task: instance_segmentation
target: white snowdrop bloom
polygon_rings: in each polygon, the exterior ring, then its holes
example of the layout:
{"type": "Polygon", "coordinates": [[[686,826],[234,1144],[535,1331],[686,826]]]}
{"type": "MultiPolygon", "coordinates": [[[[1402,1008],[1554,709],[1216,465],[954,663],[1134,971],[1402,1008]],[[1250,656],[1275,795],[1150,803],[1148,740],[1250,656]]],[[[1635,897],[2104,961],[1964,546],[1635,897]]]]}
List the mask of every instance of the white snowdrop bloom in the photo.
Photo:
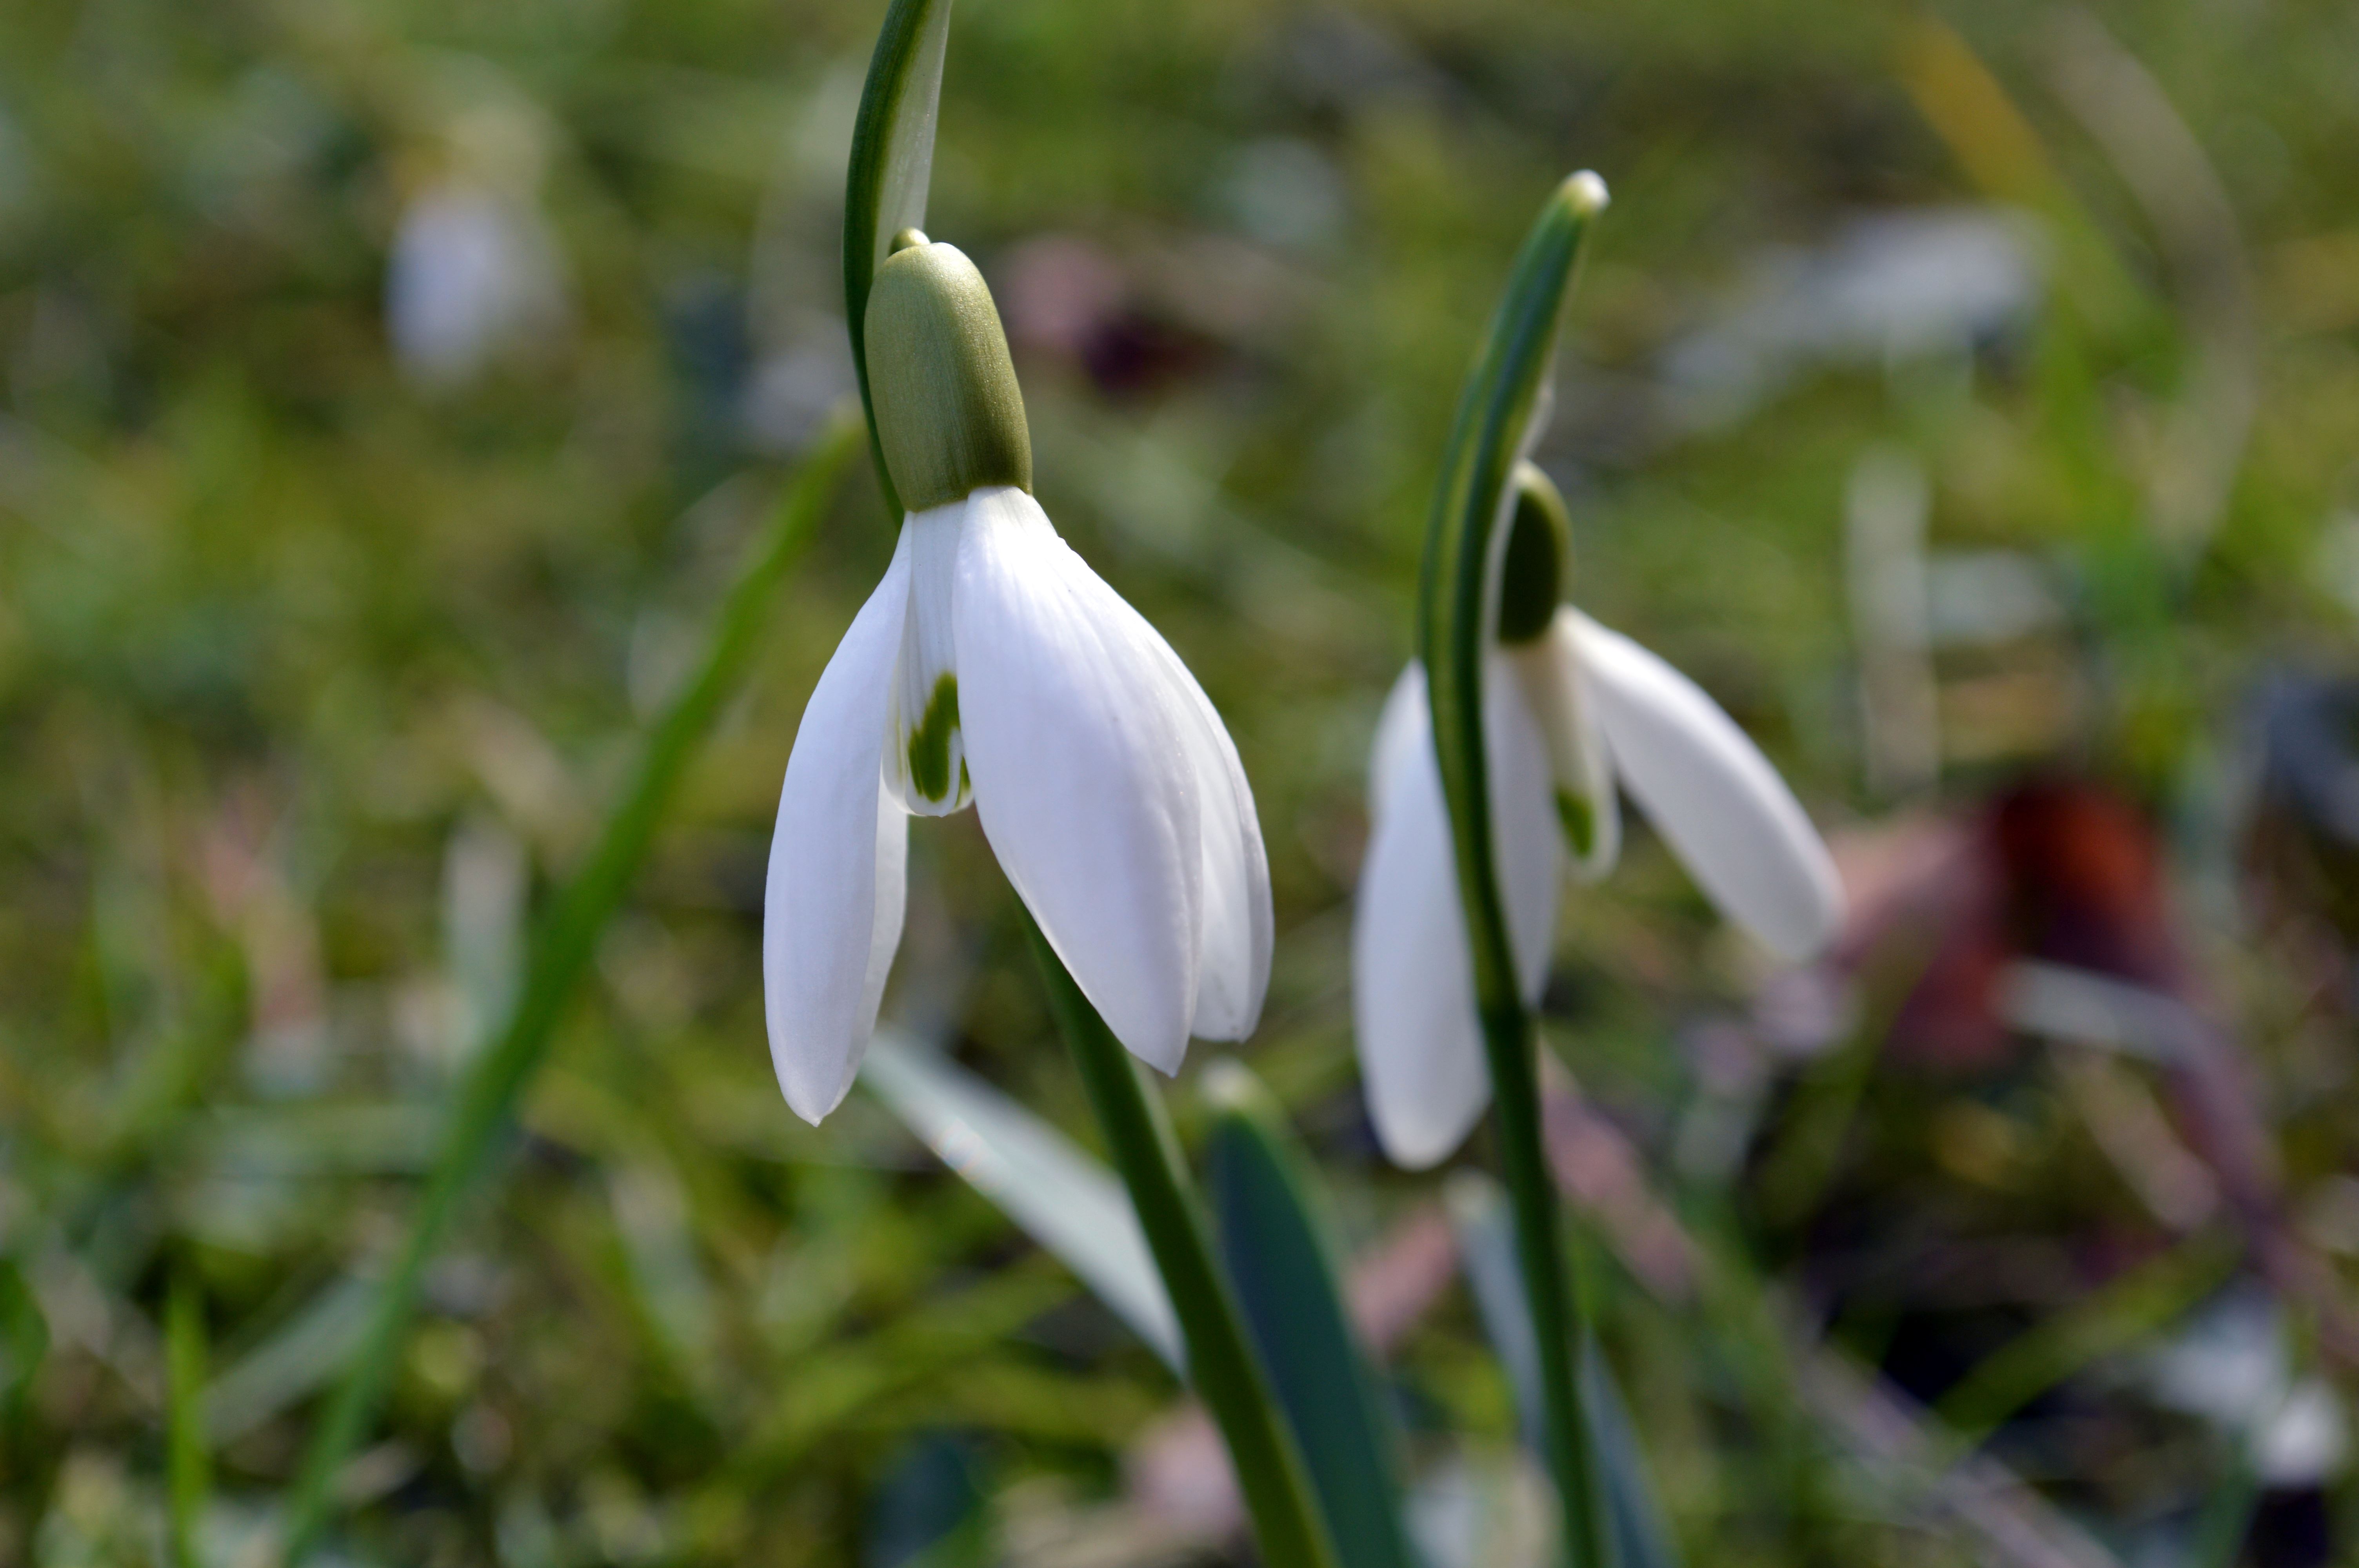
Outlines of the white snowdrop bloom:
{"type": "MultiPolygon", "coordinates": [[[[1734,721],[1693,682],[1636,643],[1556,602],[1567,534],[1561,501],[1538,468],[1521,463],[1505,558],[1496,643],[1485,660],[1484,706],[1492,840],[1517,979],[1527,1003],[1536,1002],[1546,978],[1564,870],[1592,882],[1610,871],[1618,849],[1617,782],[1723,914],[1779,957],[1798,961],[1819,952],[1839,929],[1843,894],[1822,842],[1784,782],[1734,721]]],[[[1379,720],[1369,789],[1373,829],[1357,891],[1353,960],[1355,1033],[1371,1119],[1388,1156],[1405,1168],[1427,1168],[1462,1143],[1491,1098],[1450,824],[1433,740],[1424,669],[1413,662],[1394,687],[1379,720]]]]}
{"type": "Polygon", "coordinates": [[[1266,988],[1273,929],[1266,860],[1253,801],[1234,745],[1206,695],[1165,640],[1060,538],[1031,494],[1028,435],[1003,330],[984,282],[963,254],[909,231],[877,271],[864,317],[869,377],[883,458],[908,514],[885,578],[853,622],[808,703],[786,771],[768,871],[763,940],[766,1017],[774,1065],[790,1107],[814,1124],[839,1103],[853,1082],[902,929],[908,818],[973,808],[1010,881],[1088,999],[1131,1052],[1167,1074],[1177,1070],[1191,1035],[1240,1040],[1255,1028],[1266,988]]]}
{"type": "Polygon", "coordinates": [[[443,388],[466,383],[502,354],[560,332],[569,311],[555,246],[537,211],[527,202],[465,180],[449,180],[420,190],[402,211],[388,259],[385,299],[387,331],[397,362],[413,384],[443,388]]]}

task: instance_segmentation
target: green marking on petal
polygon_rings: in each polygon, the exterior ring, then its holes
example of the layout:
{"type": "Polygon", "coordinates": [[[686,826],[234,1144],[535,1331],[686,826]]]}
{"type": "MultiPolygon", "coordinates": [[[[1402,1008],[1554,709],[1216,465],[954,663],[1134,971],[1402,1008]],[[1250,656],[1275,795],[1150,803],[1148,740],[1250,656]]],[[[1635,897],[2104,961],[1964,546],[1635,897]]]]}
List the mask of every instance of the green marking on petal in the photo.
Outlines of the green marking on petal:
{"type": "MultiPolygon", "coordinates": [[[[938,802],[950,798],[950,740],[960,725],[956,677],[947,671],[939,677],[919,725],[911,732],[908,742],[908,773],[913,786],[923,798],[938,802]]],[[[965,766],[961,759],[961,786],[965,786],[965,766]]]]}
{"type": "Polygon", "coordinates": [[[1594,806],[1587,798],[1567,790],[1560,789],[1555,792],[1555,803],[1561,826],[1577,857],[1585,858],[1593,851],[1596,835],[1596,818],[1594,806]]]}

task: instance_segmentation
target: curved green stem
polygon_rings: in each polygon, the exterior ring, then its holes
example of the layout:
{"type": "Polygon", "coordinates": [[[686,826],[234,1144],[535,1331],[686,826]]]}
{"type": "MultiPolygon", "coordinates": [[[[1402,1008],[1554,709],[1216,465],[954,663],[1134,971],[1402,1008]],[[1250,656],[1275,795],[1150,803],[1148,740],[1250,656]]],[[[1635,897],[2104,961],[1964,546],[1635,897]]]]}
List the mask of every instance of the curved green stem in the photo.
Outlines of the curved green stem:
{"type": "Polygon", "coordinates": [[[450,1105],[434,1165],[393,1270],[377,1284],[363,1338],[315,1427],[288,1504],[284,1568],[295,1568],[315,1547],[332,1515],[332,1483],[371,1427],[386,1391],[425,1274],[468,1198],[484,1184],[525,1088],[533,1078],[610,917],[624,900],[688,761],[736,687],[767,620],[772,595],[810,535],[858,441],[859,427],[840,416],[812,449],[721,608],[701,665],[654,728],[625,790],[578,875],[565,887],[536,937],[522,994],[498,1036],[473,1056],[450,1105]]]}
{"type": "Polygon", "coordinates": [[[1052,1012],[1076,1063],[1115,1164],[1126,1184],[1182,1331],[1189,1379],[1223,1436],[1266,1568],[1340,1568],[1328,1530],[1314,1502],[1306,1464],[1249,1340],[1233,1289],[1214,1260],[1204,1216],[1160,1099],[1137,1064],[1095,1011],[1027,912],[1023,917],[1049,991],[1052,1012]]]}
{"type": "Polygon", "coordinates": [[[1490,814],[1482,689],[1487,642],[1495,635],[1498,586],[1491,578],[1516,463],[1529,439],[1554,352],[1560,313],[1588,227],[1604,202],[1603,183],[1586,174],[1572,176],[1554,192],[1527,237],[1459,407],[1431,521],[1420,593],[1420,646],[1428,669],[1434,738],[1449,809],[1485,1052],[1495,1088],[1495,1125],[1505,1182],[1512,1197],[1525,1287],[1538,1339],[1549,1464],[1563,1507],[1565,1560],[1575,1568],[1603,1568],[1612,1562],[1603,1506],[1576,1369],[1586,1317],[1566,1268],[1560,1238],[1557,1197],[1543,1145],[1533,1022],[1520,995],[1499,884],[1490,814]]]}
{"type": "Polygon", "coordinates": [[[887,253],[892,236],[903,228],[921,225],[925,214],[951,0],[892,0],[875,47],[855,123],[846,181],[842,255],[846,322],[873,460],[888,516],[897,527],[903,510],[886,466],[876,425],[865,353],[865,308],[876,269],[887,253]]]}

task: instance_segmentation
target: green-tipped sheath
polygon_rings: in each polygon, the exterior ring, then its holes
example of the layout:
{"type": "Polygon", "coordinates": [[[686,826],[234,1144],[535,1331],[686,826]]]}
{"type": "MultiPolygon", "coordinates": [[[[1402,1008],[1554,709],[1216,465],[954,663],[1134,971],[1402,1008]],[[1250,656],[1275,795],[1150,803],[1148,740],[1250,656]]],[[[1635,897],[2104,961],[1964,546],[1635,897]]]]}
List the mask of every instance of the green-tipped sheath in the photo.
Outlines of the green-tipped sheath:
{"type": "Polygon", "coordinates": [[[1568,508],[1553,482],[1535,463],[1518,461],[1513,478],[1514,498],[1502,570],[1498,640],[1505,644],[1537,642],[1552,625],[1570,563],[1571,534],[1568,508]]]}
{"type": "Polygon", "coordinates": [[[1494,1085],[1494,1120],[1504,1180],[1512,1197],[1523,1280],[1537,1333],[1549,1463],[1562,1506],[1564,1557],[1571,1568],[1606,1568],[1614,1560],[1576,1363],[1584,1323],[1559,1238],[1557,1197],[1542,1140],[1533,1022],[1520,997],[1495,859],[1483,723],[1484,640],[1498,629],[1487,600],[1496,530],[1511,522],[1510,489],[1531,434],[1554,353],[1562,308],[1588,228],[1607,201],[1603,179],[1586,171],[1570,177],[1551,196],[1527,236],[1459,406],[1432,514],[1420,589],[1419,647],[1428,667],[1434,741],[1452,827],[1452,843],[1486,1056],[1494,1085]]]}
{"type": "Polygon", "coordinates": [[[970,260],[953,245],[930,243],[912,231],[877,270],[866,306],[865,340],[875,428],[892,481],[903,506],[912,514],[961,500],[987,485],[1031,488],[1031,455],[1024,408],[1006,337],[988,287],[970,260]]]}
{"type": "Polygon", "coordinates": [[[865,308],[875,273],[888,254],[890,237],[924,222],[951,0],[893,0],[877,38],[856,119],[846,178],[842,255],[847,327],[870,444],[888,515],[897,526],[903,511],[887,471],[876,426],[864,342],[865,308]]]}

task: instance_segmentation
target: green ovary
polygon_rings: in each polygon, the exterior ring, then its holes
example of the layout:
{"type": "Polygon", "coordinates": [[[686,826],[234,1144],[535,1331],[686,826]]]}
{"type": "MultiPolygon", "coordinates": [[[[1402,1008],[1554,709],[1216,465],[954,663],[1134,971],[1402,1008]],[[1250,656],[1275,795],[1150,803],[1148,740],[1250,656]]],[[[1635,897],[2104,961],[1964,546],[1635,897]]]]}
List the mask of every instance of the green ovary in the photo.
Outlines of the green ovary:
{"type": "Polygon", "coordinates": [[[1557,790],[1555,794],[1556,807],[1564,831],[1577,857],[1586,857],[1592,850],[1595,839],[1596,824],[1593,806],[1587,798],[1564,790],[1557,790]]]}
{"type": "MultiPolygon", "coordinates": [[[[960,726],[956,676],[946,672],[939,677],[919,724],[910,734],[908,743],[908,775],[913,786],[923,798],[938,802],[950,798],[952,786],[950,752],[951,739],[960,726]]],[[[964,783],[965,768],[962,758],[960,784],[964,783]]]]}

